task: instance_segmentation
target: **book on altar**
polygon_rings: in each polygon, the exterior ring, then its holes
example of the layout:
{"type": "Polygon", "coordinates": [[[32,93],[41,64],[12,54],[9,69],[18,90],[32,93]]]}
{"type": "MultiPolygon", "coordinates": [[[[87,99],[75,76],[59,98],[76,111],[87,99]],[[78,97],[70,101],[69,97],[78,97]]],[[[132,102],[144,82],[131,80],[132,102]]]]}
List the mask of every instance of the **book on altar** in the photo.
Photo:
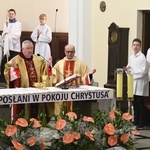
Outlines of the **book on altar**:
{"type": "Polygon", "coordinates": [[[64,79],[55,85],[55,87],[60,87],[65,85],[71,82],[72,82],[78,78],[82,76],[78,74],[74,74],[64,79]]]}

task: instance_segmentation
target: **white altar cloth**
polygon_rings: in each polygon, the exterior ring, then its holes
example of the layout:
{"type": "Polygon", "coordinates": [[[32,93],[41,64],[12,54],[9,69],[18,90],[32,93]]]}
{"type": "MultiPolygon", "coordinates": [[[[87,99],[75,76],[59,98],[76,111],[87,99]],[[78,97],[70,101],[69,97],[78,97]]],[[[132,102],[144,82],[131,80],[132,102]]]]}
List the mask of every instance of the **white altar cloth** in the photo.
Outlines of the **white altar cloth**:
{"type": "Polygon", "coordinates": [[[16,104],[35,103],[51,102],[68,101],[79,101],[94,100],[98,100],[99,104],[99,108],[104,110],[109,107],[111,107],[114,105],[115,105],[114,93],[113,89],[97,87],[93,86],[88,86],[84,85],[82,86],[77,87],[79,88],[62,89],[54,87],[48,87],[48,89],[47,90],[43,90],[35,88],[20,88],[4,89],[0,89],[0,105],[16,104]]]}

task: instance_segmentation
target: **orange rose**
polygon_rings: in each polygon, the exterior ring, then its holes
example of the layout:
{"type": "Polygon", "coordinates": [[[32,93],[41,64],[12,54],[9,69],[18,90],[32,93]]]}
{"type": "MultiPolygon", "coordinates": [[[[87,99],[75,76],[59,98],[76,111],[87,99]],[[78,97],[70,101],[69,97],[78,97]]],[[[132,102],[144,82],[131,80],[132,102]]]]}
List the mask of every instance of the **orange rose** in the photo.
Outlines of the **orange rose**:
{"type": "Polygon", "coordinates": [[[30,147],[35,145],[36,141],[36,137],[32,136],[34,137],[31,137],[27,139],[27,143],[28,143],[30,147]]]}
{"type": "Polygon", "coordinates": [[[132,119],[132,115],[131,115],[128,113],[123,113],[122,117],[124,117],[122,118],[128,121],[132,119]]]}
{"type": "Polygon", "coordinates": [[[28,122],[23,118],[18,118],[16,122],[15,123],[15,124],[20,126],[23,127],[27,127],[28,126],[28,122]]]}
{"type": "Polygon", "coordinates": [[[80,133],[73,132],[72,134],[74,137],[74,139],[78,140],[80,137],[80,133]]]}
{"type": "Polygon", "coordinates": [[[132,132],[132,134],[137,135],[141,134],[136,130],[130,132],[132,132]]]}
{"type": "Polygon", "coordinates": [[[114,126],[110,123],[108,125],[107,123],[104,127],[104,130],[107,134],[112,135],[114,134],[115,130],[114,126]]]}
{"type": "Polygon", "coordinates": [[[74,137],[73,134],[67,133],[69,134],[65,134],[63,137],[63,142],[66,144],[68,144],[74,141],[74,137]]]}
{"type": "Polygon", "coordinates": [[[33,125],[34,128],[38,128],[42,126],[41,125],[37,119],[33,118],[31,118],[30,121],[33,121],[34,124],[33,125]]]}
{"type": "Polygon", "coordinates": [[[66,121],[63,119],[58,119],[56,123],[56,129],[59,130],[63,129],[66,125],[66,121]]]}
{"type": "Polygon", "coordinates": [[[91,117],[84,116],[83,119],[83,120],[87,122],[91,122],[94,123],[94,119],[91,117]]]}
{"type": "Polygon", "coordinates": [[[73,112],[69,112],[66,114],[71,120],[71,118],[76,119],[77,119],[77,115],[73,112]]]}
{"type": "Polygon", "coordinates": [[[120,139],[123,143],[127,143],[129,139],[129,134],[123,134],[120,138],[120,139]]]}
{"type": "Polygon", "coordinates": [[[117,144],[118,140],[116,136],[109,136],[108,139],[108,144],[111,146],[115,146],[117,144]]]}
{"type": "Polygon", "coordinates": [[[90,140],[94,141],[94,138],[90,131],[86,131],[85,134],[87,136],[91,139],[90,140]]]}
{"type": "Polygon", "coordinates": [[[17,143],[17,139],[16,141],[15,139],[11,141],[16,150],[24,150],[23,144],[22,146],[18,141],[17,143]]]}
{"type": "Polygon", "coordinates": [[[5,133],[7,136],[11,136],[15,134],[17,131],[17,127],[13,125],[8,125],[5,131],[5,133]]]}

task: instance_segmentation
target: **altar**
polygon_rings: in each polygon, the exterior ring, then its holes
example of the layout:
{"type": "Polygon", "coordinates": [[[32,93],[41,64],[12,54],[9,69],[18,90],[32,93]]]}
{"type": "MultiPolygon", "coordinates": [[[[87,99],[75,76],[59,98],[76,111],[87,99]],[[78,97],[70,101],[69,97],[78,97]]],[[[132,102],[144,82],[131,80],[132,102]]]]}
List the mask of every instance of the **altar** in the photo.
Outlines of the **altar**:
{"type": "Polygon", "coordinates": [[[31,103],[45,103],[49,102],[72,101],[80,101],[97,100],[97,101],[99,104],[99,109],[101,110],[105,110],[107,113],[109,110],[109,108],[115,106],[116,102],[115,100],[114,93],[113,89],[99,87],[83,85],[76,88],[63,89],[54,87],[49,87],[45,90],[37,89],[39,88],[30,88],[32,87],[26,88],[22,88],[4,89],[0,89],[0,105],[20,104],[31,103]]]}

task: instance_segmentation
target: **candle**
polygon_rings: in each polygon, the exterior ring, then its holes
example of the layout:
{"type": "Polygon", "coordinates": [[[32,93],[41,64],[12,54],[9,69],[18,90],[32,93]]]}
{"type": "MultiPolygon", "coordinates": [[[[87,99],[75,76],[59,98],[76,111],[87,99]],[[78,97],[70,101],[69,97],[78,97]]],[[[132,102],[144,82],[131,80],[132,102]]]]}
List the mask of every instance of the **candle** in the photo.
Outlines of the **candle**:
{"type": "Polygon", "coordinates": [[[128,92],[127,90],[128,95],[128,99],[133,98],[133,74],[129,73],[127,75],[127,86],[128,92]]]}
{"type": "Polygon", "coordinates": [[[6,14],[6,27],[8,27],[9,19],[8,18],[8,14],[6,14]]]}
{"type": "Polygon", "coordinates": [[[117,90],[116,96],[117,98],[122,99],[123,93],[123,69],[117,69],[117,83],[116,92],[117,90]]]}

